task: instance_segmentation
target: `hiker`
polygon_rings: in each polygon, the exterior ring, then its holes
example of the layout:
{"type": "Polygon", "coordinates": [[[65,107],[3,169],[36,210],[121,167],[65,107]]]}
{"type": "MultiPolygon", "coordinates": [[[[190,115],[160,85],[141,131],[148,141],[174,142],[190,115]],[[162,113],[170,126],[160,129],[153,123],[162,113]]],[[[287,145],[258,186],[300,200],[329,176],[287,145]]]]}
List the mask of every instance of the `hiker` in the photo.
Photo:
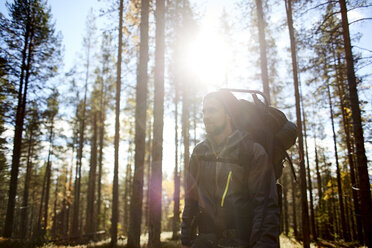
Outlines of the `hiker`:
{"type": "Polygon", "coordinates": [[[279,210],[277,190],[273,166],[269,162],[269,158],[263,146],[253,141],[247,131],[238,128],[235,121],[240,112],[236,108],[239,102],[233,94],[227,91],[216,91],[206,95],[203,100],[203,118],[207,138],[195,147],[190,160],[186,181],[185,206],[182,217],[181,232],[182,248],[245,247],[254,248],[263,247],[267,248],[278,247],[279,227],[279,210]]]}

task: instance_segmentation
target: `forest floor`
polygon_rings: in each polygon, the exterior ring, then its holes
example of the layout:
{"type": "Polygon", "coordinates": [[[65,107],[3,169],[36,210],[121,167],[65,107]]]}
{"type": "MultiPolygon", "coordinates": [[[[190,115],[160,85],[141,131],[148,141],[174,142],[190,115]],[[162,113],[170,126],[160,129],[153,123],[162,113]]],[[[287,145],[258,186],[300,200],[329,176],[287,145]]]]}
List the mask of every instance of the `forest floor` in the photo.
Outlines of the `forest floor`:
{"type": "MultiPolygon", "coordinates": [[[[46,248],[104,248],[110,248],[110,239],[107,240],[83,245],[69,246],[58,245],[51,243],[45,244],[41,246],[34,246],[30,244],[25,243],[20,240],[11,240],[0,237],[0,248],[29,248],[33,247],[46,248]]],[[[363,246],[359,246],[354,243],[347,243],[340,241],[336,242],[332,241],[333,242],[321,240],[316,243],[311,243],[311,248],[325,247],[332,248],[344,247],[347,248],[352,248],[356,247],[363,248],[363,246]]],[[[181,244],[179,240],[175,241],[171,240],[172,232],[163,232],[161,236],[162,244],[162,248],[180,248],[181,244]]],[[[280,238],[280,244],[281,248],[299,248],[303,247],[301,242],[298,241],[293,238],[291,238],[281,235],[280,238]]],[[[126,239],[120,237],[117,246],[119,248],[126,248],[126,239]]],[[[143,235],[141,238],[141,246],[145,248],[147,243],[147,236],[143,235]]]]}

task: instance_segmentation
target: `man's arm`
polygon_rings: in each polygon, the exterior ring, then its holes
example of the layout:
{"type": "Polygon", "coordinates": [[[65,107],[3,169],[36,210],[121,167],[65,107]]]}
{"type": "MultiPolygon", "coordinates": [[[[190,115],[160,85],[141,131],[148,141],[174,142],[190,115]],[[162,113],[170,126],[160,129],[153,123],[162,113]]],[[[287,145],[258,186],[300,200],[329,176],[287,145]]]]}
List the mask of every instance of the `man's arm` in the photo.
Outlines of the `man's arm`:
{"type": "Polygon", "coordinates": [[[186,174],[187,176],[186,181],[185,204],[184,210],[182,215],[181,232],[181,240],[183,247],[191,247],[191,241],[194,233],[195,223],[198,211],[198,207],[197,178],[197,160],[195,156],[191,156],[191,159],[189,165],[189,169],[186,174]]]}
{"type": "Polygon", "coordinates": [[[253,216],[251,237],[249,243],[251,248],[257,248],[261,247],[270,248],[278,248],[279,224],[279,218],[280,208],[279,210],[277,191],[273,166],[269,163],[269,159],[267,154],[262,146],[254,142],[253,147],[253,158],[251,162],[251,166],[249,168],[248,188],[252,197],[252,211],[253,216]]]}

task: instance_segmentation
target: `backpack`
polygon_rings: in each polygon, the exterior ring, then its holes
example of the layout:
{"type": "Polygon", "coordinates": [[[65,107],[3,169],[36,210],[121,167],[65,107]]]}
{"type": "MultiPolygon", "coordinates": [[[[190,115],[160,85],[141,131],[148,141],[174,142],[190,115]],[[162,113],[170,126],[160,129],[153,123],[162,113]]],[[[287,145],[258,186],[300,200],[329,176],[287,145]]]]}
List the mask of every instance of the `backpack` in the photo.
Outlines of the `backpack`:
{"type": "Polygon", "coordinates": [[[248,131],[252,139],[256,142],[262,145],[268,154],[274,168],[276,180],[280,178],[282,174],[284,160],[287,159],[290,164],[294,176],[296,179],[292,162],[286,151],[288,149],[295,144],[297,136],[297,127],[294,123],[289,121],[283,112],[275,108],[268,105],[266,96],[261,92],[252,90],[232,89],[220,89],[235,92],[239,92],[248,93],[252,95],[254,101],[252,102],[243,99],[239,99],[239,103],[236,107],[239,114],[236,116],[234,121],[238,128],[248,131]],[[259,100],[257,96],[258,94],[263,97],[264,101],[259,100]]]}

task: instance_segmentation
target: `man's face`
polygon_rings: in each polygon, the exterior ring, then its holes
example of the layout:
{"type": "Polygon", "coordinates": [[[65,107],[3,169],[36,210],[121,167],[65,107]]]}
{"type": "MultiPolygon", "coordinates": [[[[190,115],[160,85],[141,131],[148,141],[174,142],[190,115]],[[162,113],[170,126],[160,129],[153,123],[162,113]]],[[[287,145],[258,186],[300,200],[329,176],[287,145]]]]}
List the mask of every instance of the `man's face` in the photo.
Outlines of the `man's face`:
{"type": "Polygon", "coordinates": [[[210,135],[214,136],[219,134],[223,132],[225,129],[229,120],[229,116],[228,115],[224,109],[223,105],[217,100],[213,98],[206,98],[203,104],[203,119],[205,126],[206,131],[208,135],[210,135]]]}

